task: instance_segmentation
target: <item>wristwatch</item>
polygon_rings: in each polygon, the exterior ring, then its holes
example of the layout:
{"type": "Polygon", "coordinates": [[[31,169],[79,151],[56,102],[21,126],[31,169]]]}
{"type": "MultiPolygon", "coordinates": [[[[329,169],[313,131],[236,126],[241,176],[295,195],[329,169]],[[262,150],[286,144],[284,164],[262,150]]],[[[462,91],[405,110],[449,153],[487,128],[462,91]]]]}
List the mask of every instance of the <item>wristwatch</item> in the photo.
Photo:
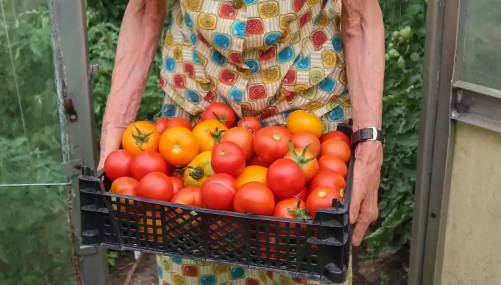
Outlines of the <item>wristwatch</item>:
{"type": "Polygon", "coordinates": [[[363,128],[358,130],[352,134],[351,138],[351,142],[352,146],[354,146],[359,143],[365,141],[380,141],[384,146],[384,134],[382,130],[379,130],[375,127],[370,127],[366,128],[363,128]]]}

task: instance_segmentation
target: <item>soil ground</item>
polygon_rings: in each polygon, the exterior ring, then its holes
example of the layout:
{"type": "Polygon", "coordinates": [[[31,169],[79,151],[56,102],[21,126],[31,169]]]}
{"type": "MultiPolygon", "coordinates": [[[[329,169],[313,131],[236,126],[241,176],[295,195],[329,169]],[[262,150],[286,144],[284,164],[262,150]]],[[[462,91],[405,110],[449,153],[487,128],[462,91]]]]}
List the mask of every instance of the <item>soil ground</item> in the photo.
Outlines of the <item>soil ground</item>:
{"type": "MultiPolygon", "coordinates": [[[[401,256],[384,253],[379,256],[375,259],[365,260],[360,258],[361,247],[353,250],[353,285],[405,285],[407,282],[407,275],[405,267],[407,263],[408,257],[406,253],[401,256]]],[[[143,254],[136,266],[129,283],[125,284],[128,274],[132,273],[132,269],[136,262],[132,252],[120,252],[117,260],[115,266],[110,268],[110,285],[158,285],[158,279],[156,263],[155,255],[143,254]]]]}

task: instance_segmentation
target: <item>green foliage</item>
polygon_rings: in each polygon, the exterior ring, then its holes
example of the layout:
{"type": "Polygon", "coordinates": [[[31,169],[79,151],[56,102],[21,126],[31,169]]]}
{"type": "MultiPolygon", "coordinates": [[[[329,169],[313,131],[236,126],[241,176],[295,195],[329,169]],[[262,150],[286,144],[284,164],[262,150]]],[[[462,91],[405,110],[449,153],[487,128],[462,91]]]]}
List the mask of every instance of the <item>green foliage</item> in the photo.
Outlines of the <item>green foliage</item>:
{"type": "Polygon", "coordinates": [[[374,245],[369,254],[376,254],[384,249],[396,251],[410,243],[411,233],[417,158],[418,134],[419,119],[421,102],[423,64],[425,36],[425,23],[426,3],[422,0],[388,0],[381,3],[385,22],[387,48],[383,115],[386,140],[381,186],[383,192],[379,202],[380,215],[382,222],[366,240],[374,245]]]}
{"type": "Polygon", "coordinates": [[[113,267],[116,263],[116,261],[118,258],[119,257],[118,252],[111,250],[109,250],[107,254],[108,264],[113,267]]]}
{"type": "Polygon", "coordinates": [[[0,40],[4,48],[0,50],[0,83],[2,94],[0,98],[0,185],[0,212],[0,285],[28,285],[35,284],[64,285],[73,283],[73,268],[71,262],[72,250],[68,222],[67,190],[64,186],[43,186],[47,183],[64,183],[65,179],[61,168],[62,157],[60,127],[57,97],[54,84],[54,76],[48,12],[46,8],[27,12],[19,12],[21,7],[11,7],[8,1],[3,1],[4,12],[0,16],[0,40]],[[41,186],[28,186],[6,187],[7,184],[36,184],[41,186]]]}

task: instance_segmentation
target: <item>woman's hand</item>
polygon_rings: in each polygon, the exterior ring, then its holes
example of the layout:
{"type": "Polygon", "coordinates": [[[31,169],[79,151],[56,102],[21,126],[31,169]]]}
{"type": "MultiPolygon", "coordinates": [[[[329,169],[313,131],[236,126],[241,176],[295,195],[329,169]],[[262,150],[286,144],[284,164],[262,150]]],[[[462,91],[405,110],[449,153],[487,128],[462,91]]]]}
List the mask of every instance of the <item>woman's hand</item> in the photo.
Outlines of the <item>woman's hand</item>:
{"type": "Polygon", "coordinates": [[[167,11],[167,0],[131,0],[128,4],[122,22],[119,36],[111,87],[106,106],[101,133],[101,142],[100,161],[97,169],[102,169],[106,158],[109,154],[120,147],[122,134],[127,126],[135,120],[146,85],[149,71],[158,45],[167,11]]]}
{"type": "Polygon", "coordinates": [[[357,145],[355,152],[355,158],[353,184],[350,211],[350,222],[355,224],[354,228],[352,244],[357,247],[362,241],[368,226],[378,218],[378,191],[380,180],[380,173],[383,157],[383,150],[382,143],[378,141],[366,141],[357,145]]]}
{"type": "MultiPolygon", "coordinates": [[[[346,58],[346,65],[349,91],[352,107],[354,131],[364,128],[371,127],[382,128],[382,97],[383,93],[385,64],[384,58],[385,48],[384,28],[381,9],[377,0],[342,0],[343,7],[341,16],[342,28],[342,36],[346,58]]],[[[369,225],[378,218],[377,197],[383,153],[383,148],[380,141],[366,141],[358,144],[355,151],[354,180],[350,213],[350,222],[355,225],[352,242],[354,246],[359,246],[369,225]]]]}

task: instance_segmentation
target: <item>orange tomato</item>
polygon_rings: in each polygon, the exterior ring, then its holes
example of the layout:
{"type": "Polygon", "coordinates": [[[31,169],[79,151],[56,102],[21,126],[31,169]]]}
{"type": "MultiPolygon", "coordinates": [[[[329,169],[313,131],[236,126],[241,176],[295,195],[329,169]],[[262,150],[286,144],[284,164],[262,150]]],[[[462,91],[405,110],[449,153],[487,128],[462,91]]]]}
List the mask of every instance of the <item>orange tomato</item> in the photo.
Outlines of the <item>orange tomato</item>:
{"type": "Polygon", "coordinates": [[[325,154],[327,155],[322,155],[318,161],[319,163],[320,170],[321,170],[325,169],[334,171],[340,174],[345,178],[347,177],[348,172],[348,168],[345,162],[338,158],[336,155],[332,154],[325,154]]]}
{"type": "Polygon", "coordinates": [[[308,149],[302,148],[294,148],[294,150],[289,151],[284,157],[290,159],[297,163],[302,171],[305,177],[306,182],[308,182],[315,176],[319,169],[319,165],[315,154],[311,153],[308,149]]]}
{"type": "Polygon", "coordinates": [[[125,130],[122,137],[122,148],[128,150],[134,154],[138,154],[144,151],[158,151],[159,141],[160,134],[154,125],[146,121],[138,121],[129,125],[125,130]]]}
{"type": "Polygon", "coordinates": [[[187,128],[178,126],[178,127],[169,128],[163,132],[160,138],[160,152],[169,164],[179,167],[185,166],[198,155],[200,148],[199,144],[194,136],[187,128]]]}
{"type": "Polygon", "coordinates": [[[226,126],[217,120],[215,119],[209,119],[198,124],[193,130],[193,134],[200,145],[200,152],[208,151],[212,151],[214,145],[220,142],[222,137],[223,133],[229,129],[226,126]]]}
{"type": "Polygon", "coordinates": [[[287,128],[291,131],[292,135],[301,131],[311,131],[318,139],[322,135],[323,131],[323,125],[320,119],[315,115],[302,110],[296,110],[291,113],[288,117],[286,123],[287,128]]]}
{"type": "Polygon", "coordinates": [[[226,131],[222,136],[221,142],[229,141],[234,143],[239,146],[242,150],[244,154],[246,159],[250,159],[253,154],[253,137],[251,133],[246,129],[242,127],[235,127],[226,131]]]}
{"type": "Polygon", "coordinates": [[[348,144],[347,144],[343,141],[339,139],[328,139],[321,144],[321,155],[323,156],[329,154],[330,154],[334,155],[343,161],[343,162],[348,163],[351,157],[351,150],[348,144]]]}
{"type": "Polygon", "coordinates": [[[267,168],[261,166],[253,165],[254,166],[249,166],[245,168],[243,172],[237,177],[236,182],[237,189],[239,189],[245,184],[249,182],[257,182],[261,183],[265,185],[267,184],[267,178],[266,180],[267,172],[267,168]]]}
{"type": "Polygon", "coordinates": [[[291,138],[292,145],[296,148],[304,148],[308,146],[308,150],[316,156],[320,155],[320,146],[321,148],[320,140],[312,132],[308,131],[299,131],[301,132],[294,133],[291,138]]]}

